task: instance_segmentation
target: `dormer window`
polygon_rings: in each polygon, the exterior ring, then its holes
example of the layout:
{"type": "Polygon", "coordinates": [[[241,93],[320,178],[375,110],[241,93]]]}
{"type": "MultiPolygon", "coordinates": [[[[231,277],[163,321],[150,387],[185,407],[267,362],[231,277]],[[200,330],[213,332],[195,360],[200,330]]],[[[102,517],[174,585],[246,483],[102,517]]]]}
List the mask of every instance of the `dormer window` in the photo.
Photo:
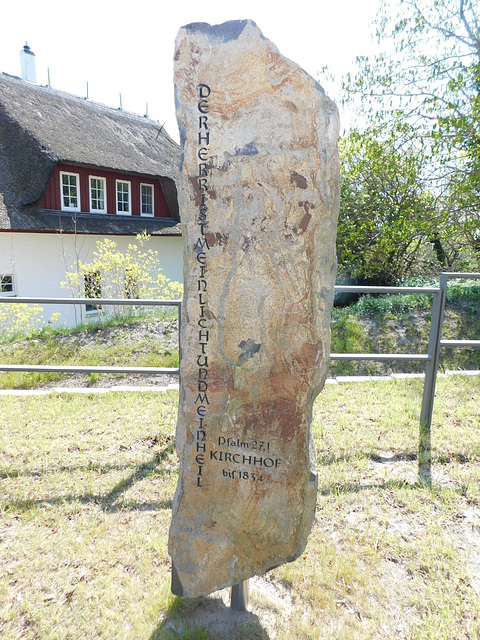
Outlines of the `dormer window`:
{"type": "Polygon", "coordinates": [[[116,180],[116,188],[117,208],[116,212],[119,214],[131,215],[131,185],[130,181],[126,181],[116,180]]]}
{"type": "Polygon", "coordinates": [[[64,211],[80,211],[80,201],[79,178],[79,174],[75,173],[60,172],[61,200],[61,209],[64,211]]]}
{"type": "Polygon", "coordinates": [[[103,214],[150,218],[150,227],[156,219],[172,218],[162,187],[162,180],[149,175],[132,175],[95,166],[86,167],[59,162],[50,180],[47,191],[40,202],[40,207],[47,211],[75,212],[79,214],[103,214]]]}
{"type": "Polygon", "coordinates": [[[149,184],[142,183],[140,184],[141,196],[141,215],[150,216],[154,216],[154,192],[153,185],[149,184]]]}
{"type": "Polygon", "coordinates": [[[90,211],[93,213],[107,213],[106,194],[106,179],[103,177],[89,176],[90,196],[90,211]]]}

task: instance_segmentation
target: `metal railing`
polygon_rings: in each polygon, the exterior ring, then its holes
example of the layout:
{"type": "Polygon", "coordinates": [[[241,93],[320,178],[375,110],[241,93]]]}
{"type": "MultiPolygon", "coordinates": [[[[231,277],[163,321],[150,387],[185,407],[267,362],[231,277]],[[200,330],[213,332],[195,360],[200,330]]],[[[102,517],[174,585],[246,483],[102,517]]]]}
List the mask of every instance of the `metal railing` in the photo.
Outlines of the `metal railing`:
{"type": "MultiPolygon", "coordinates": [[[[420,481],[431,486],[431,428],[437,373],[441,346],[480,348],[480,340],[441,340],[448,279],[480,279],[480,273],[465,273],[447,272],[441,274],[439,287],[395,287],[335,285],[335,292],[346,292],[374,294],[428,294],[433,296],[431,324],[427,354],[334,353],[330,355],[332,360],[358,361],[362,360],[377,361],[414,361],[425,362],[425,376],[420,417],[420,430],[418,464],[420,481]]],[[[162,374],[179,375],[179,368],[139,367],[39,365],[12,365],[0,364],[0,371],[80,373],[162,374]]],[[[178,300],[130,299],[109,299],[101,298],[97,300],[103,306],[173,306],[178,308],[178,322],[180,335],[181,311],[182,301],[178,300]]],[[[1,297],[0,303],[54,304],[65,305],[90,305],[96,298],[63,298],[1,297]]],[[[179,350],[179,361],[182,356],[179,350]]]]}
{"type": "MultiPolygon", "coordinates": [[[[103,306],[133,306],[137,307],[150,306],[169,306],[178,308],[178,329],[180,334],[182,300],[133,299],[81,298],[50,298],[28,297],[0,297],[0,304],[7,303],[74,305],[91,305],[97,303],[103,306]]],[[[155,374],[162,374],[179,375],[179,368],[141,367],[98,366],[52,365],[12,365],[0,364],[0,371],[31,372],[83,373],[155,374]]]]}
{"type": "Polygon", "coordinates": [[[334,360],[355,360],[388,361],[398,360],[411,361],[425,361],[425,376],[420,417],[420,426],[418,464],[420,482],[431,487],[431,427],[440,349],[444,346],[465,348],[466,347],[480,348],[480,340],[441,340],[448,280],[455,279],[475,279],[480,280],[480,273],[467,273],[445,272],[440,275],[440,284],[439,288],[420,287],[335,286],[335,292],[352,292],[378,294],[403,294],[408,293],[433,295],[432,313],[428,347],[426,354],[342,354],[332,353],[330,357],[334,360]]]}

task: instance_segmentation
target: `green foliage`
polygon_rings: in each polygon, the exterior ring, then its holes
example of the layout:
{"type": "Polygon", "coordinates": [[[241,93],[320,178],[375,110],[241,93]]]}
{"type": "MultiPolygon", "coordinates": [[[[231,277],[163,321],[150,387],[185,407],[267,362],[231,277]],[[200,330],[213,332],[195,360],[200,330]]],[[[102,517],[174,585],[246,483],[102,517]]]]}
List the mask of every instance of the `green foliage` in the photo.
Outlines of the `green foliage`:
{"type": "Polygon", "coordinates": [[[480,51],[479,7],[477,0],[399,0],[393,4],[387,0],[382,0],[377,22],[377,37],[385,51],[371,58],[358,58],[358,71],[348,77],[343,87],[346,102],[356,103],[356,110],[368,117],[369,127],[373,121],[381,128],[400,118],[409,123],[425,150],[427,162],[421,173],[435,195],[437,208],[445,217],[439,228],[439,236],[431,235],[437,258],[447,266],[455,266],[457,270],[478,269],[480,262],[480,51]]]}
{"type": "MultiPolygon", "coordinates": [[[[480,282],[474,283],[470,280],[459,280],[461,281],[450,282],[447,288],[446,299],[447,303],[455,303],[460,305],[466,302],[480,304],[480,282]]],[[[479,308],[477,305],[477,312],[479,308]]]]}
{"type": "Polygon", "coordinates": [[[404,276],[436,271],[437,266],[430,248],[432,237],[438,233],[439,218],[433,197],[425,185],[422,176],[424,159],[422,145],[412,140],[414,136],[410,127],[399,121],[389,130],[382,132],[371,129],[361,134],[356,130],[340,141],[340,154],[342,169],[340,214],[338,226],[337,247],[340,280],[374,283],[388,285],[394,284],[404,276]]]}
{"type": "MultiPolygon", "coordinates": [[[[356,303],[348,307],[333,309],[331,326],[332,342],[331,353],[426,353],[431,323],[432,295],[423,294],[396,294],[392,295],[365,295],[356,303]]],[[[443,339],[477,339],[480,334],[480,284],[470,280],[449,283],[447,288],[443,339]]],[[[425,372],[425,363],[396,361],[385,363],[369,361],[358,362],[344,361],[332,361],[329,373],[333,375],[381,375],[394,372],[425,372]]],[[[440,354],[440,369],[458,370],[463,369],[478,369],[480,365],[480,350],[476,349],[442,347],[440,354]]],[[[431,282],[418,282],[409,281],[408,285],[431,286],[431,282]]]]}
{"type": "Polygon", "coordinates": [[[373,317],[384,314],[394,314],[407,313],[415,310],[420,311],[431,310],[432,304],[432,296],[425,294],[420,295],[412,294],[406,294],[403,295],[362,296],[355,306],[355,313],[369,317],[373,317]]]}
{"type": "MultiPolygon", "coordinates": [[[[66,273],[66,281],[61,283],[62,288],[69,288],[74,297],[145,299],[180,299],[183,294],[183,285],[167,278],[159,265],[158,252],[146,247],[151,238],[145,233],[137,236],[135,243],[129,244],[126,252],[118,251],[116,242],[108,238],[99,241],[91,263],[78,262],[76,271],[66,273]]],[[[126,306],[98,307],[99,317],[104,317],[111,314],[115,317],[123,318],[129,315],[135,315],[143,310],[140,302],[136,307],[126,306]]]]}

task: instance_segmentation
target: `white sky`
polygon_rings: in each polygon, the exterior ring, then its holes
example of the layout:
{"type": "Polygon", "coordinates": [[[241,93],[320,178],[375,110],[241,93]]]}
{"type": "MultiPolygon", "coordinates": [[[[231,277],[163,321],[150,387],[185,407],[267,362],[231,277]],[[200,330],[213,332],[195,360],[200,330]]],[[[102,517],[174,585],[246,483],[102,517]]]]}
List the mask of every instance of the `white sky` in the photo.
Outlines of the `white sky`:
{"type": "MultiPolygon", "coordinates": [[[[322,84],[332,98],[339,102],[339,88],[322,77],[321,69],[327,65],[337,78],[353,69],[354,57],[372,52],[371,23],[375,16],[379,0],[299,0],[283,4],[258,0],[242,0],[234,4],[225,0],[168,0],[140,0],[123,3],[117,0],[82,0],[76,3],[68,3],[63,0],[4,0],[0,9],[0,71],[20,76],[20,62],[19,53],[26,41],[36,55],[37,84],[48,83],[48,68],[52,87],[84,97],[89,85],[89,98],[117,108],[121,92],[123,109],[144,115],[147,101],[149,116],[163,123],[171,136],[178,141],[173,94],[173,52],[175,39],[180,27],[191,22],[205,22],[216,24],[235,19],[252,19],[285,56],[299,64],[322,84]]],[[[348,118],[346,114],[343,119],[344,126],[348,118]]]]}

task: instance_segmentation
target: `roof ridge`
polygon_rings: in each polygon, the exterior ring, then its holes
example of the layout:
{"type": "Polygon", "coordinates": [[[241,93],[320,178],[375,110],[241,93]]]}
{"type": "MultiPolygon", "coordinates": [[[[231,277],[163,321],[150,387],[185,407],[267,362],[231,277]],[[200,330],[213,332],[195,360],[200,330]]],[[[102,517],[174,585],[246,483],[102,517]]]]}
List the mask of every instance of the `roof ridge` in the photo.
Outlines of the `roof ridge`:
{"type": "MultiPolygon", "coordinates": [[[[130,116],[152,123],[158,124],[163,127],[159,120],[136,113],[127,109],[116,107],[85,97],[80,96],[70,92],[47,85],[31,83],[18,76],[4,72],[0,72],[0,75],[19,82],[25,89],[33,91],[43,91],[52,93],[65,98],[78,101],[82,104],[87,104],[110,111],[114,114],[119,113],[125,116],[130,116]]],[[[167,131],[163,129],[164,132],[170,138],[167,131]]]]}

